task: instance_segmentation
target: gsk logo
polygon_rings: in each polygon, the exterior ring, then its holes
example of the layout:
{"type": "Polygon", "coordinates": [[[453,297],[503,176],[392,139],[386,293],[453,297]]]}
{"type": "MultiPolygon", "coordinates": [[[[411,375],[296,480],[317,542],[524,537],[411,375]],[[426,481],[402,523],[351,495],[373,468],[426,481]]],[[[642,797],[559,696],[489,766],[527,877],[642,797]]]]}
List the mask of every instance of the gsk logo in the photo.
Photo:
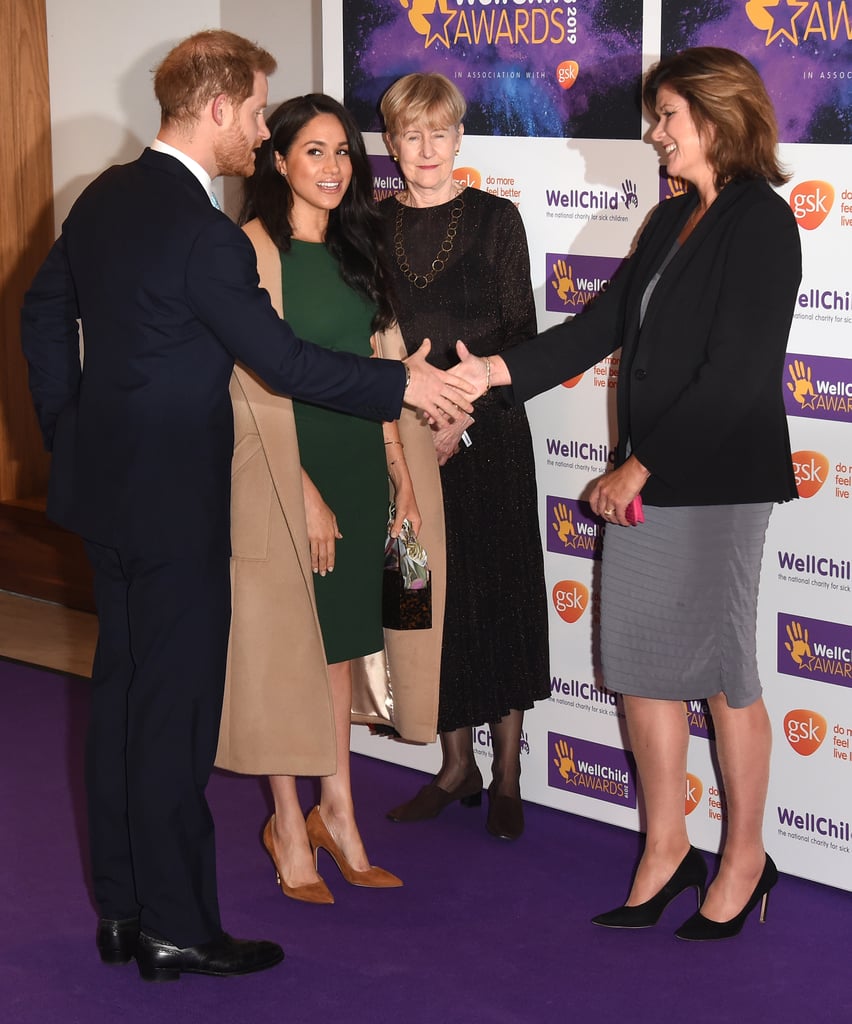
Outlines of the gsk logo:
{"type": "Polygon", "coordinates": [[[577,82],[579,74],[579,64],[574,60],[564,60],[556,67],[556,77],[557,81],[563,90],[568,90],[577,82]]]}
{"type": "Polygon", "coordinates": [[[455,168],[452,175],[454,180],[464,187],[468,187],[479,190],[481,189],[481,174],[477,169],[470,167],[462,167],[460,168],[455,168]]]}
{"type": "Polygon", "coordinates": [[[562,386],[569,389],[575,387],[579,383],[582,378],[584,374],[580,372],[580,374],[567,380],[562,382],[562,386]]]}
{"type": "Polygon", "coordinates": [[[584,614],[589,602],[589,590],[583,583],[573,580],[565,580],[558,583],[553,587],[552,598],[555,609],[561,618],[568,623],[574,623],[584,614]]]}
{"type": "Polygon", "coordinates": [[[685,800],[685,814],[689,815],[696,809],[700,802],[703,792],[703,785],[700,779],[691,773],[687,773],[686,777],[685,800]]]}
{"type": "Polygon", "coordinates": [[[784,720],[784,734],[789,744],[796,753],[802,756],[810,756],[821,746],[827,734],[827,722],[823,716],[816,712],[808,709],[793,709],[786,714],[784,720]]]}
{"type": "Polygon", "coordinates": [[[820,490],[828,477],[829,469],[829,463],[826,456],[820,452],[809,450],[796,451],[792,456],[796,483],[799,496],[803,498],[810,498],[820,490]]]}
{"type": "Polygon", "coordinates": [[[833,205],[835,195],[833,186],[827,182],[818,180],[810,180],[799,184],[791,192],[789,204],[800,227],[807,230],[812,230],[817,228],[824,222],[833,205]]]}

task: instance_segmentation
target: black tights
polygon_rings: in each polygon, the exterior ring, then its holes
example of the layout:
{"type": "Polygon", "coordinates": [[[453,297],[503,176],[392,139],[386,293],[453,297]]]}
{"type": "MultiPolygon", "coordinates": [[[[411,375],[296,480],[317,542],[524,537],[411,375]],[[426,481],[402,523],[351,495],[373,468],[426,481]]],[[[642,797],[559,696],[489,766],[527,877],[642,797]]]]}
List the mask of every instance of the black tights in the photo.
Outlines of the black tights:
{"type": "MultiPolygon", "coordinates": [[[[489,724],[492,740],[492,780],[497,794],[513,797],[520,797],[520,743],[524,715],[523,711],[513,709],[498,721],[489,724]]],[[[453,791],[475,767],[472,732],[470,728],[460,728],[440,734],[443,757],[442,767],[433,781],[444,790],[453,791]]]]}

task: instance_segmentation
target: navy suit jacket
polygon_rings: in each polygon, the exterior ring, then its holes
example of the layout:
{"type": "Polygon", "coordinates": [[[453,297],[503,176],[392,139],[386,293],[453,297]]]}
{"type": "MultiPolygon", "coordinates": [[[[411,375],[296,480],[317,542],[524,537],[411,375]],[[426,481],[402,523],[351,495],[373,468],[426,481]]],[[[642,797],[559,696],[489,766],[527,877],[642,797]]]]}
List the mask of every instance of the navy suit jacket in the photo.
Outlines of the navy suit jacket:
{"type": "Polygon", "coordinates": [[[113,547],[172,555],[191,550],[229,550],[229,504],[233,427],[228,385],[235,358],[257,373],[270,387],[298,398],[376,420],[391,420],[399,416],[405,384],[405,370],[397,360],[369,360],[320,348],[299,340],[273,310],[267,293],[259,288],[254,250],[243,232],[212,205],[202,186],[187,168],[170,156],[146,149],[136,162],[108,169],[84,191],[70,212],[60,235],[26,295],[22,316],[22,343],[30,368],[30,385],[46,445],[54,453],[48,503],[48,516],[86,538],[113,547]],[[80,369],[77,318],[82,322],[84,355],[80,369]]]}
{"type": "Polygon", "coordinates": [[[628,438],[635,457],[652,473],[641,493],[646,503],[663,506],[727,504],[787,500],[797,496],[782,389],[786,347],[801,275],[801,247],[796,221],[786,202],[763,181],[734,181],[726,186],[665,269],[650,298],[641,329],[638,316],[644,292],[698,201],[694,192],[662,202],[653,213],[633,252],[606,289],[583,313],[502,354],[511,375],[514,399],[521,402],[578,374],[622,346],[617,393],[618,438],[617,465],[626,459],[628,438]]]}

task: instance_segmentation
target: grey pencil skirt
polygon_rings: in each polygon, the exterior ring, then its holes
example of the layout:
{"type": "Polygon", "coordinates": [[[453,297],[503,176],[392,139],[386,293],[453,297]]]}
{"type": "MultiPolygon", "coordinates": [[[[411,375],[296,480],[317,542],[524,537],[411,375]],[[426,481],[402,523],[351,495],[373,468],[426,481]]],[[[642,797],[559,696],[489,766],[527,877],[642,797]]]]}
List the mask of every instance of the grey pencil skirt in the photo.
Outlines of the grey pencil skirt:
{"type": "Polygon", "coordinates": [[[756,639],[757,600],[764,540],[773,503],[671,508],[645,506],[645,522],[635,527],[606,526],[603,545],[601,607],[601,656],[605,687],[614,692],[659,699],[694,700],[724,693],[729,707],[745,707],[757,700],[763,692],[757,670],[756,639]]]}

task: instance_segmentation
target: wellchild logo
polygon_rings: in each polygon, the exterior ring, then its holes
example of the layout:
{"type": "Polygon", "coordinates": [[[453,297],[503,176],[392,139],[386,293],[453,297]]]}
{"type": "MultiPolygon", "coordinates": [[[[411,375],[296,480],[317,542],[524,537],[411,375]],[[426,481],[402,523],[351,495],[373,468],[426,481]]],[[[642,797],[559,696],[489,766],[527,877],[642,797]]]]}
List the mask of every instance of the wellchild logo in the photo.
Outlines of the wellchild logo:
{"type": "Polygon", "coordinates": [[[708,703],[702,699],[697,700],[686,700],[685,706],[690,734],[709,740],[715,740],[715,731],[708,703]]]}
{"type": "MultiPolygon", "coordinates": [[[[492,734],[490,728],[486,726],[473,727],[472,736],[474,747],[479,751],[492,757],[492,734]]],[[[522,730],[519,742],[519,748],[521,753],[525,755],[530,755],[529,733],[522,730]]]]}
{"type": "Polygon", "coordinates": [[[562,704],[568,704],[574,708],[579,700],[581,706],[594,704],[599,705],[606,705],[612,708],[617,708],[617,698],[615,694],[600,687],[595,682],[583,681],[574,678],[564,679],[560,676],[552,676],[551,681],[551,692],[550,699],[562,704]]]}
{"type": "Polygon", "coordinates": [[[827,722],[823,716],[812,710],[799,708],[789,711],[784,717],[784,734],[790,747],[798,754],[802,756],[810,756],[821,746],[827,734],[827,722]]]}
{"type": "Polygon", "coordinates": [[[547,538],[546,549],[550,552],[599,559],[601,554],[602,538],[602,520],[593,514],[588,502],[548,495],[546,499],[546,534],[547,538]]]}
{"type": "Polygon", "coordinates": [[[848,820],[825,815],[819,815],[809,811],[802,812],[786,807],[776,806],[779,825],[779,834],[786,835],[804,832],[811,834],[810,843],[818,846],[829,847],[840,852],[849,853],[852,839],[852,828],[848,820]]]}
{"type": "Polygon", "coordinates": [[[701,800],[703,793],[703,785],[699,777],[687,772],[686,778],[685,801],[685,814],[689,815],[697,808],[701,800]]]}
{"type": "MultiPolygon", "coordinates": [[[[777,555],[779,568],[786,573],[808,574],[815,578],[814,585],[827,589],[849,591],[849,583],[852,578],[852,560],[808,553],[802,554],[789,550],[783,551],[779,549],[777,555]],[[840,581],[835,585],[830,585],[833,580],[840,581]]],[[[802,581],[794,578],[793,583],[802,581]]]]}
{"type": "Polygon", "coordinates": [[[777,670],[784,674],[816,680],[852,688],[852,626],[780,612],[777,618],[777,670]]]}
{"type": "Polygon", "coordinates": [[[817,180],[810,180],[795,186],[791,193],[789,203],[799,226],[806,230],[813,230],[819,227],[825,220],[833,205],[835,196],[834,189],[828,182],[817,180]]]}
{"type": "MultiPolygon", "coordinates": [[[[803,11],[811,5],[803,0],[788,0],[783,5],[777,0],[749,0],[745,5],[745,12],[752,25],[761,32],[767,32],[763,43],[768,48],[774,41],[778,46],[781,38],[785,38],[796,47],[799,42],[799,28],[806,32],[803,17],[801,26],[796,23],[803,11]]],[[[819,0],[815,0],[815,5],[818,9],[819,0]]],[[[825,36],[824,26],[820,35],[825,36]]]]}
{"type": "Polygon", "coordinates": [[[588,303],[607,288],[613,275],[622,262],[621,258],[546,253],[546,272],[550,286],[546,288],[546,308],[554,312],[575,314],[583,310],[588,303]]]}
{"type": "MultiPolygon", "coordinates": [[[[438,42],[448,50],[457,45],[467,51],[475,44],[481,46],[499,46],[501,42],[513,45],[575,45],[577,41],[577,7],[572,0],[547,0],[547,7],[542,7],[542,0],[514,0],[510,6],[506,0],[399,0],[400,5],[408,11],[408,19],[413,30],[424,38],[424,49],[438,42]]],[[[578,70],[574,61],[566,61],[561,65],[575,64],[574,81],[578,70]]],[[[562,77],[557,73],[557,80],[567,89],[562,77]]]]}
{"type": "Polygon", "coordinates": [[[828,478],[829,472],[829,462],[827,457],[822,453],[812,450],[801,450],[793,453],[792,458],[798,494],[802,498],[810,498],[820,490],[828,478]]]}
{"type": "Polygon", "coordinates": [[[568,623],[573,623],[579,620],[586,610],[589,600],[589,592],[587,587],[581,582],[574,580],[563,580],[554,585],[552,592],[552,598],[554,607],[561,618],[568,623]]]}
{"type": "Polygon", "coordinates": [[[630,808],[636,808],[635,762],[632,754],[624,750],[581,739],[548,732],[548,749],[551,753],[548,765],[548,785],[553,788],[590,797],[630,808]]]}
{"type": "Polygon", "coordinates": [[[600,443],[595,443],[572,438],[566,441],[560,438],[546,437],[547,464],[562,468],[581,468],[590,471],[604,471],[607,467],[606,463],[615,463],[615,449],[605,440],[600,443]]]}
{"type": "Polygon", "coordinates": [[[787,378],[783,393],[787,415],[852,423],[852,360],[831,357],[788,353],[787,378]]]}
{"type": "Polygon", "coordinates": [[[599,213],[609,212],[610,216],[598,218],[625,222],[628,217],[618,214],[619,209],[636,209],[639,205],[639,198],[634,183],[627,179],[621,183],[621,192],[603,186],[596,188],[572,188],[567,191],[549,188],[545,188],[545,200],[548,208],[580,210],[582,220],[588,212],[590,217],[595,217],[599,213]]]}
{"type": "Polygon", "coordinates": [[[373,178],[373,188],[374,200],[378,202],[405,189],[405,182],[399,172],[397,165],[387,156],[370,155],[369,160],[373,178]]]}
{"type": "Polygon", "coordinates": [[[685,194],[689,188],[689,183],[684,179],[674,176],[669,177],[666,172],[665,167],[661,167],[659,173],[659,180],[660,184],[659,193],[659,198],[660,202],[685,194]]]}

